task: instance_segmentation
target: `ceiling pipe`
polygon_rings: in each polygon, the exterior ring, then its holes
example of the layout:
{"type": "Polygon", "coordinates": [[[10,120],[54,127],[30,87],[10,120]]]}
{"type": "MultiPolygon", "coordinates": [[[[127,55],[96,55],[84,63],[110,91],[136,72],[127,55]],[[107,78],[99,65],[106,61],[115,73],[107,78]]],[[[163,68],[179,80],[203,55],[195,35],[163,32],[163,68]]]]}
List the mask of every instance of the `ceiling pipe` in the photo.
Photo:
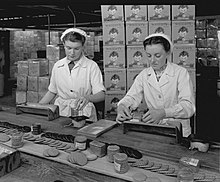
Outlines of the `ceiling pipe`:
{"type": "Polygon", "coordinates": [[[48,14],[48,43],[50,46],[50,14],[48,14]]]}
{"type": "Polygon", "coordinates": [[[76,17],[74,13],[69,6],[67,6],[73,17],[73,24],[75,28],[76,26],[76,17]]]}

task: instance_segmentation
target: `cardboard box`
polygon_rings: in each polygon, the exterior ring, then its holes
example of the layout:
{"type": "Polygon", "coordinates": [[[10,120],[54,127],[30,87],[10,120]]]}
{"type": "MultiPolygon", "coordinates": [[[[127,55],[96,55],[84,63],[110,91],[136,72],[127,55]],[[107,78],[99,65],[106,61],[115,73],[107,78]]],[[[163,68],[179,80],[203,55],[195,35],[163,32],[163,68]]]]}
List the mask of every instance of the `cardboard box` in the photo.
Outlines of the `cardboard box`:
{"type": "Polygon", "coordinates": [[[106,94],[105,103],[105,112],[106,114],[110,114],[114,115],[117,114],[117,105],[120,100],[126,95],[124,94],[120,93],[122,94],[106,94]]]}
{"type": "Polygon", "coordinates": [[[144,68],[149,66],[149,64],[147,60],[148,60],[143,46],[127,46],[127,68],[130,69],[137,69],[144,68]]]}
{"type": "Polygon", "coordinates": [[[125,5],[125,21],[147,21],[147,5],[125,5]]]}
{"type": "Polygon", "coordinates": [[[104,57],[103,62],[104,60],[104,69],[113,68],[123,68],[121,69],[125,68],[125,46],[104,46],[103,49],[103,53],[104,57]]]}
{"type": "Polygon", "coordinates": [[[126,91],[126,70],[124,69],[108,69],[107,71],[106,69],[104,73],[105,77],[105,86],[108,94],[109,93],[125,93],[126,91]]]}
{"type": "Polygon", "coordinates": [[[64,46],[62,45],[47,45],[46,48],[46,58],[50,61],[55,61],[55,62],[65,57],[66,56],[65,53],[64,46]]]}
{"type": "Polygon", "coordinates": [[[101,5],[101,12],[102,18],[102,22],[106,22],[119,21],[121,22],[124,21],[124,14],[123,5],[101,5]]]}
{"type": "Polygon", "coordinates": [[[43,77],[38,77],[38,90],[39,92],[48,91],[48,87],[50,82],[50,77],[49,76],[45,76],[43,77]]]}
{"type": "Polygon", "coordinates": [[[143,42],[145,38],[148,34],[148,22],[126,22],[126,45],[143,45],[143,42]]]}
{"type": "Polygon", "coordinates": [[[28,72],[30,76],[43,76],[48,75],[49,71],[49,64],[47,59],[42,58],[40,59],[29,59],[28,62],[29,66],[29,70],[28,72]]]}
{"type": "Polygon", "coordinates": [[[149,21],[154,20],[158,21],[159,20],[170,20],[170,5],[148,5],[148,19],[149,21]]]}
{"type": "Polygon", "coordinates": [[[186,68],[195,68],[195,53],[196,49],[194,44],[187,44],[183,45],[175,45],[173,51],[173,62],[177,64],[186,68]]]}
{"type": "Polygon", "coordinates": [[[98,156],[98,157],[102,157],[106,155],[107,152],[106,149],[107,148],[105,143],[104,143],[97,141],[94,140],[89,143],[89,144],[91,152],[98,156]]]}
{"type": "Polygon", "coordinates": [[[21,163],[21,158],[20,151],[16,150],[11,147],[7,146],[3,144],[0,144],[0,177],[4,176],[6,174],[11,172],[19,167],[20,167],[21,163]]]}
{"type": "Polygon", "coordinates": [[[34,103],[38,103],[39,102],[38,93],[39,92],[31,91],[27,91],[27,102],[34,103]]]}
{"type": "Polygon", "coordinates": [[[172,20],[194,20],[195,18],[195,5],[172,5],[172,20]]]}
{"type": "Polygon", "coordinates": [[[17,64],[18,75],[26,75],[27,77],[29,69],[28,65],[28,61],[18,61],[17,64]]]}
{"type": "Polygon", "coordinates": [[[38,99],[39,101],[44,97],[47,92],[48,91],[41,91],[39,92],[38,93],[38,99]]]}
{"type": "Polygon", "coordinates": [[[162,33],[167,35],[171,38],[172,37],[171,32],[171,21],[167,20],[169,21],[150,21],[149,24],[149,34],[158,33],[162,33]]]}
{"type": "Polygon", "coordinates": [[[103,26],[103,45],[107,46],[110,45],[125,45],[125,36],[124,27],[124,23],[120,22],[121,23],[115,23],[111,22],[113,23],[104,23],[103,26]]]}
{"type": "Polygon", "coordinates": [[[45,32],[45,41],[46,45],[50,44],[53,45],[62,44],[60,37],[61,37],[62,33],[63,32],[57,31],[50,31],[50,43],[49,40],[49,32],[45,32]]]}
{"type": "Polygon", "coordinates": [[[172,40],[174,44],[194,44],[195,42],[195,21],[172,21],[172,40]]]}
{"type": "Polygon", "coordinates": [[[189,73],[193,86],[193,90],[195,93],[196,89],[196,69],[192,68],[194,69],[188,68],[190,69],[187,69],[189,73]]]}
{"type": "Polygon", "coordinates": [[[27,79],[28,81],[28,79],[26,75],[18,75],[17,78],[17,90],[22,91],[27,91],[28,87],[27,89],[28,85],[27,79]]]}
{"type": "Polygon", "coordinates": [[[16,89],[16,104],[25,104],[27,101],[27,92],[25,91],[17,91],[16,89]]]}
{"type": "Polygon", "coordinates": [[[34,76],[28,76],[28,90],[31,91],[38,91],[38,90],[39,85],[38,87],[39,80],[38,82],[39,78],[40,77],[34,76]]]}
{"type": "Polygon", "coordinates": [[[133,83],[136,77],[144,68],[142,69],[127,69],[127,92],[129,90],[133,83]]]}
{"type": "Polygon", "coordinates": [[[52,69],[54,65],[56,62],[54,61],[48,61],[49,63],[49,65],[48,68],[49,66],[48,73],[50,76],[52,73],[52,69]]]}

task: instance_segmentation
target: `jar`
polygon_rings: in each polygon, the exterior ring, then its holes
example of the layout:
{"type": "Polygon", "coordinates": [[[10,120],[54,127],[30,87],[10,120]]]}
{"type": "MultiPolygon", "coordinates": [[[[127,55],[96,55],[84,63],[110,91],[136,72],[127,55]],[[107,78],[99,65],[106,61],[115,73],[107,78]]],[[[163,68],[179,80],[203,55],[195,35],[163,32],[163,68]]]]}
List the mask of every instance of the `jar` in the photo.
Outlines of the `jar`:
{"type": "Polygon", "coordinates": [[[114,162],[114,157],[113,156],[117,153],[119,153],[120,149],[120,147],[116,145],[109,145],[107,148],[107,160],[112,163],[114,162]]]}
{"type": "Polygon", "coordinates": [[[41,124],[39,123],[35,123],[31,125],[31,130],[33,135],[39,135],[41,132],[41,124]]]}
{"type": "Polygon", "coordinates": [[[76,148],[80,150],[85,150],[86,149],[86,145],[87,139],[85,136],[76,136],[74,141],[75,145],[76,148]]]}
{"type": "Polygon", "coordinates": [[[194,175],[193,171],[189,168],[188,167],[184,167],[180,169],[177,175],[177,179],[179,179],[176,181],[181,182],[193,182],[194,180],[194,175]]]}
{"type": "Polygon", "coordinates": [[[12,133],[11,140],[11,144],[13,148],[19,148],[23,146],[23,132],[17,131],[16,131],[12,133]]]}
{"type": "Polygon", "coordinates": [[[116,172],[120,174],[126,173],[129,169],[128,161],[128,157],[127,154],[123,153],[116,153],[114,156],[114,167],[116,172]]]}

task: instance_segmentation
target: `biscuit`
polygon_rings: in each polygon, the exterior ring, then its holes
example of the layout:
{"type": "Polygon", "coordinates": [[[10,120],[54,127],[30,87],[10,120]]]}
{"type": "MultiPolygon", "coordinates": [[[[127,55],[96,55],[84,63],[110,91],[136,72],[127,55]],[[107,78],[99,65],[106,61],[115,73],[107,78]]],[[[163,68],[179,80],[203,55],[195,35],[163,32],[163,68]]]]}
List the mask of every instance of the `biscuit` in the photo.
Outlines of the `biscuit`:
{"type": "Polygon", "coordinates": [[[10,138],[7,134],[3,133],[0,133],[0,142],[6,142],[10,140],[10,138]]]}

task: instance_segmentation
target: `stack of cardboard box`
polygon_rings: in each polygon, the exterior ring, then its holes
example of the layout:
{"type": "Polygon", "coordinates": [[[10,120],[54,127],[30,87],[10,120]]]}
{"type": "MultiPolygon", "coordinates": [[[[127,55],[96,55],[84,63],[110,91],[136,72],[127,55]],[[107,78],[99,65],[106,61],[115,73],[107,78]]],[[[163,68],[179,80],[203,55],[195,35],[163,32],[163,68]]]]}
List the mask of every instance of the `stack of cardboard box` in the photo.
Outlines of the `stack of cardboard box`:
{"type": "Polygon", "coordinates": [[[104,83],[107,90],[106,94],[105,105],[105,114],[116,115],[116,110],[117,104],[122,97],[123,97],[126,92],[126,82],[125,47],[125,37],[124,14],[124,9],[123,5],[102,5],[101,8],[102,15],[103,31],[103,52],[104,74],[104,83]]]}

